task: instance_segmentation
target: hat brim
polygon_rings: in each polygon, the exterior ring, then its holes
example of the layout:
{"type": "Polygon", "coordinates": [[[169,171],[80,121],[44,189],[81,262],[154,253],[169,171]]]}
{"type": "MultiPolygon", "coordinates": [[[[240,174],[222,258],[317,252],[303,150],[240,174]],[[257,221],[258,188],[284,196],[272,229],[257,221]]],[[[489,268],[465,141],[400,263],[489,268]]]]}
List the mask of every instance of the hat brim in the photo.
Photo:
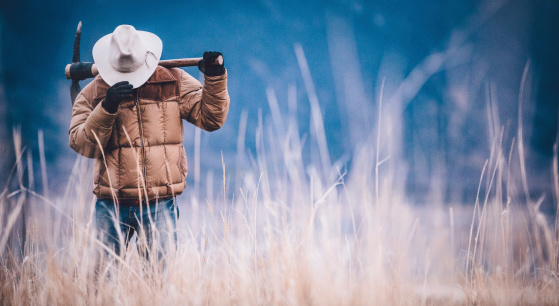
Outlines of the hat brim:
{"type": "Polygon", "coordinates": [[[146,82],[157,68],[162,52],[162,41],[158,36],[152,33],[143,31],[137,31],[145,46],[148,53],[146,60],[143,65],[135,71],[126,73],[116,70],[111,64],[109,58],[109,47],[112,34],[107,34],[97,41],[93,48],[93,58],[100,75],[106,83],[110,86],[122,81],[128,81],[135,88],[139,87],[146,82]]]}

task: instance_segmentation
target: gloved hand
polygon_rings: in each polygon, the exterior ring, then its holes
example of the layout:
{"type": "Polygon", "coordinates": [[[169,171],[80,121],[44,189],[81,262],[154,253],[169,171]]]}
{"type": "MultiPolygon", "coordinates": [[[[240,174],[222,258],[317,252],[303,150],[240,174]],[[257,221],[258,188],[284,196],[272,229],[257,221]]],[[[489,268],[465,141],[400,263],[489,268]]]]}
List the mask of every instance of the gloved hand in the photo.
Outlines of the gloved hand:
{"type": "Polygon", "coordinates": [[[122,81],[117,83],[112,86],[107,90],[105,99],[102,103],[102,107],[110,113],[116,113],[118,109],[120,103],[127,98],[130,98],[133,92],[133,85],[126,81],[122,81]]]}
{"type": "Polygon", "coordinates": [[[219,52],[211,51],[209,52],[204,52],[202,60],[198,62],[198,68],[204,75],[209,76],[219,76],[225,73],[224,63],[220,64],[214,64],[217,57],[223,55],[219,52]]]}

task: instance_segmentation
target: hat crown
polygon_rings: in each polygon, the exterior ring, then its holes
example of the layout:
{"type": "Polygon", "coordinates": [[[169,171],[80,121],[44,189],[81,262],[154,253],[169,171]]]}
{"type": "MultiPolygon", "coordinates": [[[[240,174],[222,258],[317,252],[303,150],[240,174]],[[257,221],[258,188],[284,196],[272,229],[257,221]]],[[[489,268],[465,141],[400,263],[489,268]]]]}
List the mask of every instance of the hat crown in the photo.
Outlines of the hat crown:
{"type": "Polygon", "coordinates": [[[118,82],[127,81],[135,88],[139,87],[147,81],[157,68],[162,51],[162,40],[156,35],[149,32],[137,30],[132,25],[120,25],[112,32],[100,38],[94,45],[92,52],[94,60],[100,75],[107,84],[111,86],[118,82]]]}
{"type": "Polygon", "coordinates": [[[110,40],[109,51],[109,57],[110,63],[115,70],[126,73],[133,72],[140,68],[145,63],[147,51],[143,41],[139,34],[133,26],[129,25],[120,25],[113,32],[110,40]]]}

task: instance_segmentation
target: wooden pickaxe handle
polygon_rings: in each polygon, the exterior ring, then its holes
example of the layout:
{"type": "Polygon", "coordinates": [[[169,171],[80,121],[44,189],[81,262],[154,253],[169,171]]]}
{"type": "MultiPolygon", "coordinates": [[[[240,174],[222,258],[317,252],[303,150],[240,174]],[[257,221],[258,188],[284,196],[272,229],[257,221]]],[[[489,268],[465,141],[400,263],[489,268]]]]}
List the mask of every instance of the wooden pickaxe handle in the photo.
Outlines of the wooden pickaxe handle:
{"type": "MultiPolygon", "coordinates": [[[[95,77],[98,73],[97,66],[93,63],[74,63],[66,65],[65,70],[65,74],[67,79],[74,79],[77,74],[81,75],[77,78],[80,80],[88,78],[95,77]],[[86,71],[82,71],[85,69],[86,71]]],[[[199,61],[200,61],[204,58],[200,57],[198,58],[185,58],[179,59],[163,60],[159,61],[159,65],[167,68],[180,67],[184,67],[197,66],[199,61]]],[[[214,64],[219,65],[223,65],[223,56],[218,56],[214,64]]]]}

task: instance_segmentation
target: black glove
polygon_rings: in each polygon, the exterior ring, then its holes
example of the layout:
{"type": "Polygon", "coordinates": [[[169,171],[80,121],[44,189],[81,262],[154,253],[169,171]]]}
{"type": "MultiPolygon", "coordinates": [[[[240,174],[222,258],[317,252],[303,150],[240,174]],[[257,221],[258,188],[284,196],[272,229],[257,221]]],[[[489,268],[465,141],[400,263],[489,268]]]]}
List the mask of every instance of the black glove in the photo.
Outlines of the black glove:
{"type": "Polygon", "coordinates": [[[110,113],[116,113],[118,109],[119,104],[124,100],[131,97],[133,90],[132,91],[133,85],[126,81],[122,81],[115,84],[107,90],[105,99],[102,103],[102,107],[110,113]]]}
{"type": "Polygon", "coordinates": [[[198,62],[198,68],[204,75],[209,76],[219,76],[225,73],[224,63],[220,64],[215,64],[216,57],[222,56],[221,52],[211,51],[209,52],[204,52],[202,60],[198,62]]]}

